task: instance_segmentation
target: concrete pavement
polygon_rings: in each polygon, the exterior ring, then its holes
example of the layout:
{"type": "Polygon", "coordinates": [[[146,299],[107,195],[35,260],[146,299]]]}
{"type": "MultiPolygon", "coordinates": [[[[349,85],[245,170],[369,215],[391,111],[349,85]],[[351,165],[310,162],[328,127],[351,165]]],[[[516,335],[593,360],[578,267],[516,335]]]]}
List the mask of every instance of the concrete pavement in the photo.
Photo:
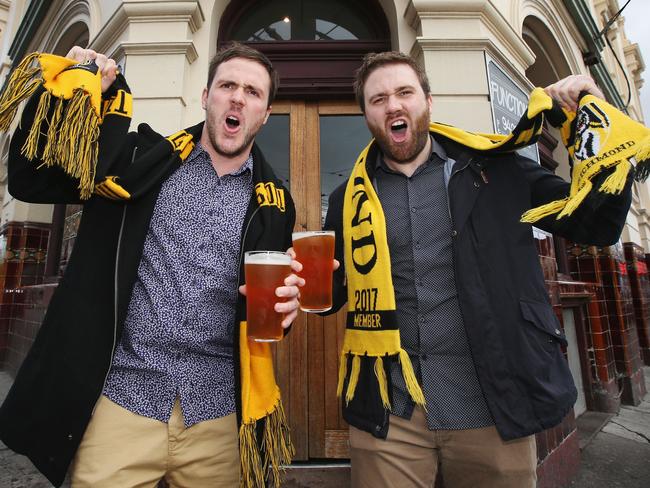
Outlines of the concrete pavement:
{"type": "MultiPolygon", "coordinates": [[[[0,441],[0,488],[51,488],[52,486],[34,467],[27,457],[15,454],[0,441]]],[[[3,401],[12,383],[12,379],[6,372],[0,371],[0,404],[3,401]]]]}
{"type": "MultiPolygon", "coordinates": [[[[569,486],[573,488],[647,488],[650,484],[650,393],[638,407],[622,406],[618,414],[611,416],[602,416],[600,421],[597,412],[594,418],[597,423],[594,435],[582,440],[581,467],[577,477],[569,486]]],[[[27,458],[16,454],[0,443],[0,488],[51,488],[51,484],[38,473],[27,458]]],[[[0,371],[0,404],[4,399],[12,381],[8,374],[0,371]]],[[[297,482],[290,473],[286,487],[303,487],[303,486],[328,488],[329,483],[311,481],[307,485],[297,482]]],[[[645,367],[644,371],[647,390],[650,392],[650,367],[645,367]]],[[[333,488],[344,488],[339,481],[333,488]]]]}
{"type": "MultiPolygon", "coordinates": [[[[618,414],[611,416],[604,426],[584,447],[581,453],[581,466],[578,475],[569,487],[574,488],[646,488],[650,486],[650,392],[639,405],[635,407],[622,405],[618,414]]],[[[650,391],[650,367],[644,367],[646,390],[650,391]]]]}

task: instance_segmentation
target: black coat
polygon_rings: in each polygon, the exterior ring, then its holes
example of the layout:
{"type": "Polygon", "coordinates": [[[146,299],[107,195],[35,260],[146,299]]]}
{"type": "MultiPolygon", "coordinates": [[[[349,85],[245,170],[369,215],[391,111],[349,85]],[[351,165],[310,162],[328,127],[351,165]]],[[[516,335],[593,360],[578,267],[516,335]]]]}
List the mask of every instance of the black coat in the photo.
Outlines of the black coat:
{"type": "MultiPolygon", "coordinates": [[[[78,447],[109,372],[113,353],[120,337],[151,217],[162,184],[170,174],[166,174],[151,190],[138,200],[126,203],[94,197],[85,203],[73,251],[65,273],[54,293],[39,332],[0,411],[0,439],[14,451],[28,456],[39,470],[56,486],[61,484],[78,447]]],[[[22,124],[12,138],[8,167],[9,193],[20,200],[36,203],[80,203],[76,183],[56,167],[36,169],[39,163],[26,160],[19,152],[31,123],[28,115],[24,115],[22,124]]],[[[295,209],[289,193],[285,188],[286,209],[282,211],[275,206],[258,206],[257,197],[252,194],[244,223],[240,259],[240,283],[243,283],[243,251],[258,249],[285,251],[291,244],[291,234],[295,219],[295,209]]],[[[145,150],[164,139],[143,124],[137,133],[129,133],[125,140],[102,142],[123,145],[120,160],[110,174],[119,174],[131,162],[134,151],[145,150]]],[[[253,146],[253,183],[272,182],[279,188],[283,188],[258,148],[253,146]]],[[[237,413],[240,420],[241,414],[238,353],[239,327],[235,326],[234,348],[237,413]]],[[[245,299],[240,294],[236,322],[245,319],[245,299]]]]}
{"type": "MultiPolygon", "coordinates": [[[[447,188],[451,216],[455,281],[467,336],[480,384],[497,429],[504,440],[523,437],[557,425],[574,405],[577,394],[562,348],[567,344],[561,325],[553,312],[530,225],[518,221],[526,210],[569,195],[569,184],[531,160],[514,154],[492,157],[481,156],[436,135],[450,157],[456,161],[447,188]]],[[[537,227],[580,243],[610,245],[618,241],[631,201],[631,177],[621,195],[588,199],[567,221],[558,221],[552,216],[538,222],[537,227]]],[[[389,415],[382,405],[372,367],[360,369],[370,377],[358,384],[375,385],[363,391],[357,391],[352,401],[343,407],[343,415],[347,423],[385,439],[388,429],[389,415]]],[[[324,228],[336,230],[336,257],[343,264],[343,238],[342,219],[345,183],[332,193],[324,228]]],[[[335,274],[333,313],[347,301],[343,265],[335,274]]],[[[366,158],[368,175],[372,178],[378,149],[374,144],[366,158]]]]}

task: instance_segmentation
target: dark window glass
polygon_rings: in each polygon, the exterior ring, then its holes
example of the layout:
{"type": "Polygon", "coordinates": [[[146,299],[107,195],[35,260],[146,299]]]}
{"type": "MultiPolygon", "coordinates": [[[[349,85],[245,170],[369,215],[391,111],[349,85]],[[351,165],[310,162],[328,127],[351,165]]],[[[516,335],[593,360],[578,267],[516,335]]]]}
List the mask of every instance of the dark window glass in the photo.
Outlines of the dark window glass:
{"type": "Polygon", "coordinates": [[[259,147],[276,175],[289,190],[290,185],[289,162],[290,164],[289,141],[289,115],[271,115],[256,137],[256,143],[259,147]]]}
{"type": "Polygon", "coordinates": [[[374,28],[367,20],[368,16],[364,6],[345,0],[275,0],[256,4],[249,15],[244,15],[232,33],[232,40],[252,42],[259,41],[263,42],[274,41],[305,40],[370,40],[380,38],[374,28]]]}
{"type": "Polygon", "coordinates": [[[352,169],[360,153],[370,141],[372,136],[367,128],[363,115],[328,115],[320,117],[320,160],[321,182],[321,205],[323,222],[328,208],[328,197],[333,190],[348,179],[352,169]]]}

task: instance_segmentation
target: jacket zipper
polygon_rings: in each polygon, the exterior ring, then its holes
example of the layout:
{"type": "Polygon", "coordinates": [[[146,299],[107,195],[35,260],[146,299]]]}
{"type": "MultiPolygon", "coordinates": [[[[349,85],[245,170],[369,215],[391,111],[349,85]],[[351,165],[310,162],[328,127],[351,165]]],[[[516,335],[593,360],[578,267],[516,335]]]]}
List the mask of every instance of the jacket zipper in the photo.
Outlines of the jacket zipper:
{"type": "MultiPolygon", "coordinates": [[[[452,262],[456,292],[458,299],[458,307],[465,330],[469,352],[472,359],[476,373],[477,380],[480,388],[483,395],[484,401],[490,415],[492,415],[478,372],[475,359],[474,352],[472,348],[466,326],[466,322],[460,300],[457,283],[458,283],[456,261],[457,262],[455,237],[452,236],[452,262]]],[[[471,157],[464,166],[453,172],[449,179],[446,193],[448,210],[452,227],[452,231],[455,231],[453,219],[451,213],[448,187],[454,175],[467,168],[472,163],[473,159],[471,157]]],[[[487,184],[487,179],[482,169],[481,171],[481,175],[485,183],[487,184]]]]}
{"type": "Polygon", "coordinates": [[[122,218],[118,237],[115,262],[114,275],[114,316],[113,339],[110,359],[107,372],[106,372],[100,395],[96,401],[93,410],[93,415],[99,399],[104,391],[111,368],[115,352],[117,335],[118,307],[118,277],[119,259],[126,214],[128,205],[124,203],[124,208],[122,214],[122,218]]]}
{"type": "MultiPolygon", "coordinates": [[[[100,395],[95,402],[95,406],[93,409],[93,415],[100,397],[103,393],[107,381],[114,356],[117,336],[118,304],[118,276],[119,258],[126,214],[127,208],[126,203],[123,210],[117,245],[114,277],[114,317],[113,340],[109,365],[109,367],[104,379],[100,395]]],[[[244,250],[244,244],[252,219],[261,207],[257,207],[248,220],[242,239],[242,243],[240,252],[237,275],[239,279],[244,250]]]]}
{"type": "Polygon", "coordinates": [[[450,217],[450,221],[452,225],[452,230],[454,230],[454,224],[453,219],[451,213],[449,195],[449,185],[451,181],[454,176],[467,168],[471,164],[472,160],[471,158],[460,168],[454,170],[450,176],[445,189],[446,191],[447,208],[449,217],[450,217]]]}
{"type": "Polygon", "coordinates": [[[251,223],[256,213],[262,208],[258,206],[256,208],[249,218],[244,231],[241,241],[240,251],[239,258],[237,273],[237,278],[239,283],[241,273],[241,266],[243,261],[246,237],[251,223]]]}

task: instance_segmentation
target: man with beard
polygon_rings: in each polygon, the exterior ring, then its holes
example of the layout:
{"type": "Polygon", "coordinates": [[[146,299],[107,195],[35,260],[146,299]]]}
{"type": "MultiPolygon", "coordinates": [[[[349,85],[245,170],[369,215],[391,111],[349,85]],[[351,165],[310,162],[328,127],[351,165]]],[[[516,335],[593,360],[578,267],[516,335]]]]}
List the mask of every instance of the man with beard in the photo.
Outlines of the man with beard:
{"type": "MultiPolygon", "coordinates": [[[[279,467],[278,459],[245,452],[237,437],[246,424],[256,450],[255,424],[290,454],[291,448],[273,426],[287,430],[278,393],[262,416],[242,418],[242,399],[256,394],[255,402],[265,402],[264,395],[248,389],[242,397],[243,378],[254,374],[250,359],[254,345],[245,341],[245,286],[243,282],[243,254],[250,250],[287,250],[296,217],[293,202],[253,141],[268,118],[279,81],[275,69],[262,53],[238,43],[218,52],[211,61],[201,99],[206,121],[165,139],[145,124],[116,140],[114,134],[101,133],[99,145],[119,147],[119,156],[108,174],[115,174],[108,196],[125,194],[118,187],[129,181],[145,181],[126,202],[95,195],[85,203],[74,250],[33,347],[23,365],[0,412],[0,437],[9,447],[27,456],[58,487],[74,457],[71,486],[82,488],[154,486],[164,477],[170,486],[231,487],[240,485],[240,471],[263,473],[266,466],[279,467]]],[[[9,192],[19,200],[43,203],[81,203],[77,183],[59,168],[24,158],[20,151],[35,116],[35,96],[27,103],[21,125],[13,136],[9,164],[9,192]]],[[[91,50],[75,47],[66,55],[82,65],[92,60],[101,72],[105,98],[116,89],[116,62],[91,50]]],[[[292,273],[277,290],[276,312],[284,314],[283,327],[288,328],[297,315],[299,278],[292,273]]],[[[258,362],[264,356],[255,348],[258,362]]]]}
{"type": "MultiPolygon", "coordinates": [[[[356,75],[356,96],[374,140],[362,154],[349,181],[331,193],[325,227],[336,231],[336,258],[344,265],[335,274],[333,314],[347,301],[349,310],[339,378],[339,393],[343,395],[343,416],[349,424],[353,487],[432,487],[440,470],[446,488],[472,487],[519,488],[536,486],[536,456],[535,433],[559,424],[575,402],[576,393],[561,346],[567,344],[550,305],[530,225],[518,221],[525,210],[568,195],[569,184],[530,160],[511,152],[488,157],[428,129],[432,102],[427,75],[414,60],[398,52],[368,55],[356,75]]],[[[608,245],[618,240],[630,202],[631,179],[621,195],[609,196],[593,215],[582,214],[570,228],[559,228],[553,216],[535,225],[578,242],[608,245]]],[[[589,76],[572,76],[548,87],[545,92],[573,111],[581,91],[603,96],[589,76]]]]}

